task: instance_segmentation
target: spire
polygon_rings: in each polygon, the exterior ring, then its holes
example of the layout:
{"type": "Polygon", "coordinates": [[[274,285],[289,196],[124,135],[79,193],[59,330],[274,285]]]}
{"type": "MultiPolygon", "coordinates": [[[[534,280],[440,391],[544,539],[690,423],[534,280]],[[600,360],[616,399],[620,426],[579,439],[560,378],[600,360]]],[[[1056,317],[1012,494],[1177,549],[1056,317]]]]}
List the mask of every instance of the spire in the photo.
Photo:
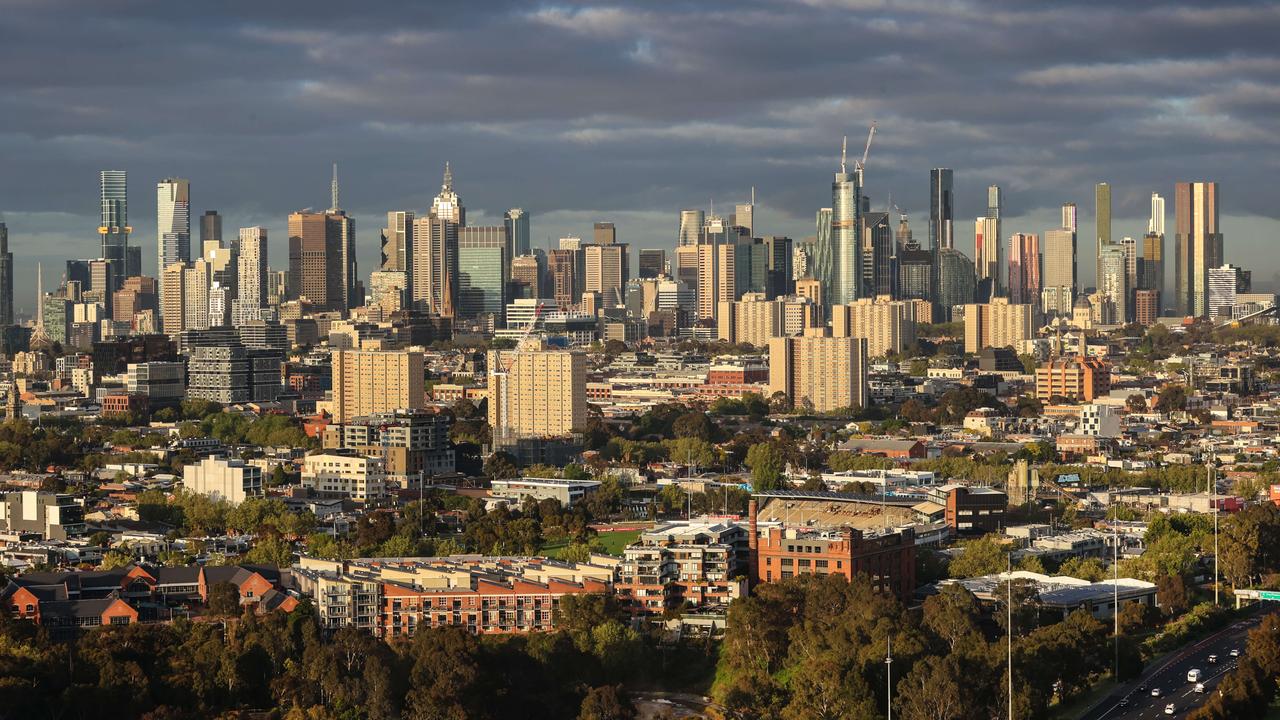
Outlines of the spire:
{"type": "Polygon", "coordinates": [[[333,165],[331,187],[331,212],[337,212],[339,209],[339,192],[338,169],[336,161],[333,165]]]}
{"type": "Polygon", "coordinates": [[[444,192],[448,192],[452,191],[452,187],[453,181],[450,163],[446,161],[443,178],[442,189],[444,192]]]}
{"type": "Polygon", "coordinates": [[[847,139],[845,135],[842,140],[842,144],[840,164],[840,171],[842,174],[846,172],[847,139]]]}

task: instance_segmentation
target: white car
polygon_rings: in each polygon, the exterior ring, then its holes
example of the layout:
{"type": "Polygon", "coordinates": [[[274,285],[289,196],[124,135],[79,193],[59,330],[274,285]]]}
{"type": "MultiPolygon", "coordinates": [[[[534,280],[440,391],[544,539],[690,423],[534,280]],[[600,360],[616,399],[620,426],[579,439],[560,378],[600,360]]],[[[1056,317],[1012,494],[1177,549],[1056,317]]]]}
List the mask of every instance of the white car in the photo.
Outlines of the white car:
{"type": "Polygon", "coordinates": [[[1198,669],[1191,669],[1187,674],[1187,681],[1190,683],[1194,683],[1199,681],[1201,676],[1201,671],[1198,669]]]}
{"type": "Polygon", "coordinates": [[[1151,697],[1160,697],[1161,691],[1159,687],[1153,687],[1150,692],[1151,697]]]}
{"type": "Polygon", "coordinates": [[[1202,694],[1205,692],[1205,687],[1203,683],[1197,682],[1194,687],[1194,692],[1202,694]]]}
{"type": "Polygon", "coordinates": [[[1236,648],[1233,648],[1230,652],[1230,656],[1233,657],[1239,657],[1240,655],[1240,650],[1236,648]]]}
{"type": "Polygon", "coordinates": [[[1165,706],[1164,711],[1165,715],[1174,715],[1176,710],[1174,704],[1170,703],[1165,706]]]}
{"type": "Polygon", "coordinates": [[[1216,664],[1219,657],[1215,654],[1210,654],[1207,659],[1207,662],[1211,664],[1216,664]]]}

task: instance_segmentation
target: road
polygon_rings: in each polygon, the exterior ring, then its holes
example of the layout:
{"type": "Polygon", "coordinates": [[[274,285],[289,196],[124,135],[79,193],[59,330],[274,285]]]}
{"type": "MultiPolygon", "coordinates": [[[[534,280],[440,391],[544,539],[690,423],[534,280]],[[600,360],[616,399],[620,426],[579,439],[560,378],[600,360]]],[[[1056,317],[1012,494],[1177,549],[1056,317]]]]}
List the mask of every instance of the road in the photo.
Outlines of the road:
{"type": "Polygon", "coordinates": [[[1184,717],[1193,709],[1201,705],[1226,674],[1234,669],[1237,660],[1229,655],[1232,648],[1244,652],[1247,632],[1258,625],[1264,615],[1260,613],[1251,617],[1237,621],[1227,628],[1187,648],[1178,651],[1147,670],[1140,679],[1126,684],[1091,709],[1079,720],[1153,720],[1157,718],[1184,717]],[[1194,683],[1187,682],[1187,672],[1194,668],[1200,670],[1205,690],[1203,694],[1194,692],[1194,683]],[[1172,716],[1165,714],[1167,704],[1173,704],[1175,710],[1172,716]],[[1208,663],[1209,654],[1217,654],[1217,663],[1208,663]],[[1159,687],[1160,697],[1153,697],[1150,691],[1159,687]]]}

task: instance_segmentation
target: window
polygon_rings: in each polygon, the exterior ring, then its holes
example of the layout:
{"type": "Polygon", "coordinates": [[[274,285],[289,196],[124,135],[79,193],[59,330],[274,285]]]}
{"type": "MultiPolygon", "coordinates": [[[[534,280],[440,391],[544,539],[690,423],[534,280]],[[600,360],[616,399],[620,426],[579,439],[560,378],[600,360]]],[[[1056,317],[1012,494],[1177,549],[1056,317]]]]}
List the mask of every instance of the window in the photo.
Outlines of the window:
{"type": "Polygon", "coordinates": [[[794,562],[793,558],[780,558],[780,564],[784,567],[788,567],[793,566],[794,562]]]}
{"type": "Polygon", "coordinates": [[[110,618],[110,625],[126,625],[130,624],[130,618],[127,616],[115,616],[110,618]]]}
{"type": "Polygon", "coordinates": [[[825,559],[818,559],[814,561],[815,567],[824,569],[828,567],[829,561],[825,559]]]}

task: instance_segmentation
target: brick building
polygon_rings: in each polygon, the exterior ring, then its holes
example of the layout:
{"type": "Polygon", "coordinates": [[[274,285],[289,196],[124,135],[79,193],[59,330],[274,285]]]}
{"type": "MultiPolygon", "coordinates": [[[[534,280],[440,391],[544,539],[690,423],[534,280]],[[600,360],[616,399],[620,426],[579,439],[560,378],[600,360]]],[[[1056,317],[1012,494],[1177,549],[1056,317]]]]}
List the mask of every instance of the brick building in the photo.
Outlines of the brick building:
{"type": "Polygon", "coordinates": [[[1109,393],[1111,388],[1110,367],[1099,358],[1074,356],[1051,360],[1037,369],[1035,373],[1037,398],[1046,401],[1056,397],[1066,398],[1073,401],[1090,402],[1109,393]]]}

